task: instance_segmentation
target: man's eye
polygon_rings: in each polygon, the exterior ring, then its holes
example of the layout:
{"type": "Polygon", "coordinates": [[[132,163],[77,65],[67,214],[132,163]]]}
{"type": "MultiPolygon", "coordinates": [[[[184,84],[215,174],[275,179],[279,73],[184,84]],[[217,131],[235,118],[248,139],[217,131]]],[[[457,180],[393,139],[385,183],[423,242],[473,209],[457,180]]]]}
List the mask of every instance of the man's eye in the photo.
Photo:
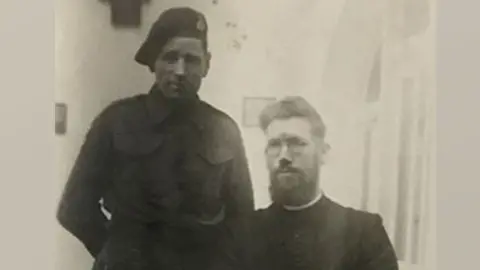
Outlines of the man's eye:
{"type": "Polygon", "coordinates": [[[176,61],[177,59],[177,55],[173,53],[168,53],[166,54],[161,58],[165,61],[169,63],[172,63],[176,61]]]}
{"type": "Polygon", "coordinates": [[[292,138],[287,141],[288,145],[295,146],[306,146],[307,144],[308,143],[304,141],[304,140],[296,138],[292,138]]]}
{"type": "Polygon", "coordinates": [[[185,61],[190,64],[199,64],[200,62],[200,58],[196,56],[191,55],[187,55],[185,58],[185,61]]]}
{"type": "Polygon", "coordinates": [[[275,156],[279,154],[281,149],[281,147],[279,143],[278,145],[272,144],[268,144],[265,150],[265,151],[268,155],[275,156]]]}
{"type": "Polygon", "coordinates": [[[280,147],[281,143],[278,141],[272,141],[268,143],[268,147],[272,148],[279,147],[280,147]]]}
{"type": "Polygon", "coordinates": [[[300,141],[296,143],[298,144],[297,145],[301,146],[305,146],[308,144],[304,141],[300,141]]]}

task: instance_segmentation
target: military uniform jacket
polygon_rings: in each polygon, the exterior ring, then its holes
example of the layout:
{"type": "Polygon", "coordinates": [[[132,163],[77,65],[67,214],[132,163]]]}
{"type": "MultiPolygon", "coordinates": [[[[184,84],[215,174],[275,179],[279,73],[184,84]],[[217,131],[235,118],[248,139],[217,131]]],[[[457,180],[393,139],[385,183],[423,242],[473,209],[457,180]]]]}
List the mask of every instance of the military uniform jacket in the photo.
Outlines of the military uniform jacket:
{"type": "Polygon", "coordinates": [[[324,196],[321,200],[309,208],[298,211],[288,211],[279,205],[273,204],[268,208],[257,211],[249,220],[236,230],[236,241],[223,249],[229,249],[229,256],[223,257],[224,261],[219,263],[214,269],[233,270],[247,269],[256,270],[381,270],[398,270],[397,258],[388,236],[382,224],[382,220],[379,215],[344,207],[324,196]]]}
{"type": "Polygon", "coordinates": [[[180,262],[190,260],[199,267],[203,263],[206,269],[207,257],[216,251],[211,250],[226,233],[229,222],[253,210],[253,193],[244,149],[239,129],[231,118],[201,100],[185,105],[172,106],[159,92],[152,89],[151,93],[120,100],[110,105],[93,121],[68,180],[58,211],[58,219],[63,226],[80,240],[97,260],[98,269],[152,269],[162,268],[175,269],[188,269],[180,262]],[[101,211],[100,202],[101,198],[112,215],[111,220],[107,220],[101,211]],[[188,259],[190,255],[202,260],[188,259]]]}

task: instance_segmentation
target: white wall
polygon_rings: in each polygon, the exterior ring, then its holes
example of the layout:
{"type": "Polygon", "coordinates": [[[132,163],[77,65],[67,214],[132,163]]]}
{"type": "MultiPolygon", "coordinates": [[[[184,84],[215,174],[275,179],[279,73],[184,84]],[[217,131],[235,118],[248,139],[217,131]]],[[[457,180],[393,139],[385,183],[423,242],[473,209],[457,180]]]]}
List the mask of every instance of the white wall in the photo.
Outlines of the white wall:
{"type": "MultiPolygon", "coordinates": [[[[346,205],[358,207],[361,199],[361,164],[363,141],[360,115],[366,110],[361,103],[375,49],[381,41],[382,34],[381,29],[383,0],[315,0],[301,1],[281,0],[261,1],[251,0],[219,1],[219,5],[213,5],[210,1],[186,0],[182,1],[174,0],[153,1],[150,5],[144,7],[144,21],[142,29],[113,31],[109,23],[109,8],[98,1],[70,0],[57,0],[56,5],[56,101],[67,102],[69,111],[67,135],[58,138],[58,196],[90,122],[98,112],[114,99],[148,91],[153,79],[147,70],[134,62],[133,57],[144,38],[151,24],[162,10],[174,5],[188,4],[206,13],[210,29],[209,37],[213,59],[211,71],[200,93],[203,99],[224,110],[242,125],[242,100],[244,96],[279,96],[297,94],[307,96],[324,117],[328,128],[327,138],[333,147],[322,176],[322,185],[329,195],[346,205]],[[235,29],[225,27],[228,21],[238,24],[235,29]],[[235,39],[241,42],[241,49],[233,46],[235,39]]],[[[254,182],[257,207],[266,206],[269,202],[267,190],[267,173],[264,166],[262,134],[257,128],[242,128],[245,144],[254,182]]],[[[75,239],[59,228],[58,239],[60,254],[57,269],[89,269],[92,260],[75,239]]]]}

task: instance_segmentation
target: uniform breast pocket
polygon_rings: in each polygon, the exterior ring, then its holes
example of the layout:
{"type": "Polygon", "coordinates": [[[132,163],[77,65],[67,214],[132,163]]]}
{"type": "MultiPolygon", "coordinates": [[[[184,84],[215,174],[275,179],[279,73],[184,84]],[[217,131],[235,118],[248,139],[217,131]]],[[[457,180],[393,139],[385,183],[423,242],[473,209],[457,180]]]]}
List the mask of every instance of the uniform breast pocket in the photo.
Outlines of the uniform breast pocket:
{"type": "Polygon", "coordinates": [[[164,137],[160,134],[149,134],[144,132],[142,133],[120,133],[114,134],[114,146],[116,159],[115,170],[115,180],[113,184],[116,196],[120,196],[125,201],[130,203],[146,199],[151,185],[148,176],[149,172],[146,168],[146,162],[155,157],[157,153],[161,151],[164,145],[164,137]]]}
{"type": "Polygon", "coordinates": [[[223,148],[208,148],[189,152],[183,165],[183,175],[182,188],[188,192],[189,202],[196,208],[206,215],[216,214],[223,204],[221,200],[221,191],[227,180],[228,169],[233,159],[233,153],[229,149],[223,148]]]}
{"type": "Polygon", "coordinates": [[[164,141],[164,136],[161,134],[157,134],[150,132],[145,132],[137,131],[139,132],[119,133],[114,133],[114,146],[117,152],[126,156],[133,157],[140,157],[148,155],[154,152],[162,146],[164,141]]]}

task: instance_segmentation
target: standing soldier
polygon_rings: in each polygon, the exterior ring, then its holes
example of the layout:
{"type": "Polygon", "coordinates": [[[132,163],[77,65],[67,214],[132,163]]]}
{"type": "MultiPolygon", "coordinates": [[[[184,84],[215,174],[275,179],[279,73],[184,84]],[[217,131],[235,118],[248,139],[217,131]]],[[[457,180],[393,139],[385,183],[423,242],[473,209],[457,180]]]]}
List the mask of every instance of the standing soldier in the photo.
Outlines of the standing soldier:
{"type": "Polygon", "coordinates": [[[208,269],[214,256],[219,256],[219,247],[229,232],[229,224],[234,223],[254,210],[253,192],[242,140],[238,126],[229,116],[201,100],[197,94],[203,78],[207,75],[211,56],[208,50],[207,33],[208,28],[204,15],[190,8],[179,7],[166,10],[153,25],[146,40],[137,53],[135,59],[138,63],[147,66],[155,76],[155,82],[148,94],[139,95],[114,102],[95,118],[83,144],[65,188],[57,214],[60,224],[82,242],[95,260],[93,269],[100,270],[208,269]],[[101,209],[101,200],[111,214],[111,220],[106,218],[101,209]]]}

